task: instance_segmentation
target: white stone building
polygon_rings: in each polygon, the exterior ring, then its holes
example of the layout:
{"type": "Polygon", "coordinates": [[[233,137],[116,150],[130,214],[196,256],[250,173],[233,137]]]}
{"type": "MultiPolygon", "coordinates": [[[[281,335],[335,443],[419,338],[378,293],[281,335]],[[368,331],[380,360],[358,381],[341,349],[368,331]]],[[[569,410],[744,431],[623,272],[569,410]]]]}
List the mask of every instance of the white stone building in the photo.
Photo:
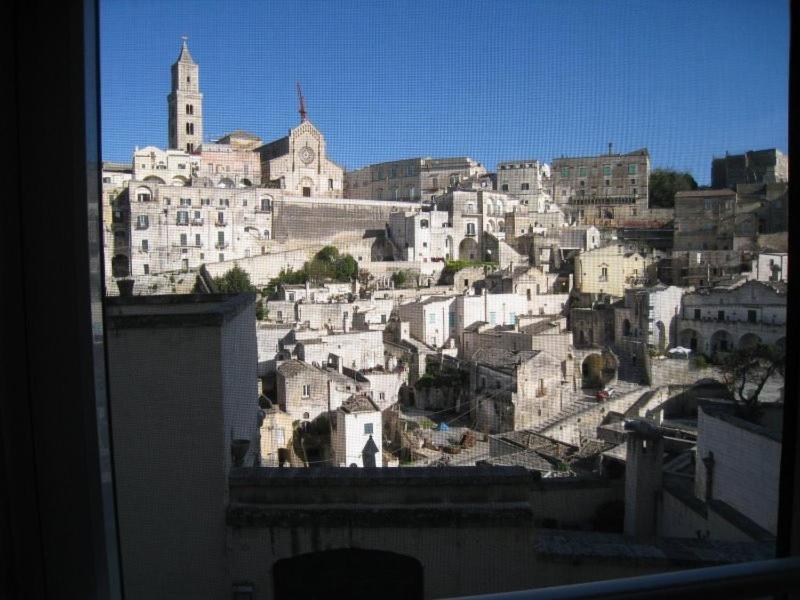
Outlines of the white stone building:
{"type": "Polygon", "coordinates": [[[614,308],[615,326],[615,338],[619,344],[632,343],[641,343],[661,352],[678,345],[678,323],[681,317],[682,300],[685,293],[693,291],[692,289],[659,284],[654,286],[640,289],[630,289],[625,291],[623,306],[614,308]]]}
{"type": "Polygon", "coordinates": [[[449,213],[441,210],[415,211],[396,212],[391,214],[388,226],[389,239],[393,242],[399,259],[405,261],[418,261],[422,262],[452,260],[454,256],[453,252],[453,231],[449,213]]]}
{"type": "Polygon", "coordinates": [[[130,223],[131,274],[135,275],[192,269],[208,262],[219,262],[266,253],[272,234],[272,190],[260,188],[229,189],[225,188],[177,187],[147,181],[131,180],[128,191],[130,223]]]}
{"type": "Polygon", "coordinates": [[[174,149],[162,150],[154,146],[148,146],[143,148],[136,148],[133,155],[133,174],[132,179],[137,181],[179,187],[191,185],[193,179],[197,174],[200,168],[200,155],[190,154],[184,150],[174,149]]]}
{"type": "Polygon", "coordinates": [[[678,325],[678,336],[680,345],[710,356],[737,348],[747,347],[760,343],[785,347],[786,325],[786,286],[782,283],[769,283],[742,280],[734,284],[707,289],[701,289],[683,296],[682,309],[678,325]]]}
{"type": "Polygon", "coordinates": [[[606,294],[617,297],[622,297],[626,288],[641,287],[656,280],[657,257],[653,254],[646,254],[622,244],[614,244],[581,253],[575,258],[575,287],[583,293],[606,294]]]}
{"type": "Polygon", "coordinates": [[[367,394],[356,394],[341,404],[335,412],[332,439],[333,460],[335,465],[342,467],[383,467],[382,436],[382,416],[378,407],[367,394]]]}
{"type": "Polygon", "coordinates": [[[408,321],[410,335],[417,340],[432,347],[439,348],[444,347],[448,340],[456,337],[456,311],[454,306],[458,296],[433,296],[426,299],[402,304],[397,307],[397,313],[401,321],[408,321]]]}
{"type": "Polygon", "coordinates": [[[541,163],[537,160],[527,160],[523,161],[504,161],[497,164],[497,190],[511,194],[521,199],[523,204],[528,206],[533,210],[537,210],[540,205],[550,200],[550,169],[549,165],[541,163]]]}
{"type": "Polygon", "coordinates": [[[423,157],[373,164],[345,173],[345,197],[365,199],[418,201],[424,199],[431,199],[442,194],[462,181],[487,174],[485,168],[479,163],[468,157],[438,158],[423,157]]]}
{"type": "Polygon", "coordinates": [[[285,194],[308,197],[318,197],[339,198],[343,197],[343,169],[327,157],[325,137],[310,121],[306,120],[304,110],[301,110],[301,124],[290,129],[287,136],[255,148],[261,159],[261,176],[263,183],[271,187],[280,188],[285,194]]]}

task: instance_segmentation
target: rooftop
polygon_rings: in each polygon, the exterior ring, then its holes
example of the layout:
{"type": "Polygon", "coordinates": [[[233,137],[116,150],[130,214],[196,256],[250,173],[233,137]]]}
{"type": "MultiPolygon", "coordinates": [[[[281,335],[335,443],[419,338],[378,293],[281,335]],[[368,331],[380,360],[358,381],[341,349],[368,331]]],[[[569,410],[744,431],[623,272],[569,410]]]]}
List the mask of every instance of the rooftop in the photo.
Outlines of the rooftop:
{"type": "Polygon", "coordinates": [[[229,320],[249,306],[254,305],[255,293],[239,293],[237,294],[200,294],[129,296],[109,296],[104,299],[106,311],[106,324],[113,328],[128,328],[175,327],[213,325],[219,325],[229,320]]]}
{"type": "Polygon", "coordinates": [[[378,407],[368,395],[364,394],[355,394],[343,402],[341,406],[342,411],[349,414],[360,412],[374,412],[379,411],[378,407]]]}

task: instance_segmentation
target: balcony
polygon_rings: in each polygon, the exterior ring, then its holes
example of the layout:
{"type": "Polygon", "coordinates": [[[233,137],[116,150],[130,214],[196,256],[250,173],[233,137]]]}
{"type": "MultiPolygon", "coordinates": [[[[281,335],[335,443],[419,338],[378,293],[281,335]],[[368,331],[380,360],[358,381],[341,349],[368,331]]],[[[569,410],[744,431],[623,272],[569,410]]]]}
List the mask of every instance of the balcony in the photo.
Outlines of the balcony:
{"type": "Polygon", "coordinates": [[[143,222],[145,223],[139,222],[137,221],[135,228],[137,230],[145,230],[149,228],[149,222],[143,222]]]}
{"type": "Polygon", "coordinates": [[[193,226],[202,226],[204,223],[204,219],[202,218],[194,218],[190,221],[193,226]]]}
{"type": "Polygon", "coordinates": [[[476,237],[476,232],[469,232],[469,231],[465,233],[466,238],[467,237],[476,237]]]}
{"type": "Polygon", "coordinates": [[[256,207],[254,211],[257,214],[268,214],[272,212],[272,211],[271,207],[256,207]]]}
{"type": "Polygon", "coordinates": [[[187,220],[177,219],[175,224],[177,225],[175,226],[187,226],[189,225],[189,221],[187,220]]]}
{"type": "Polygon", "coordinates": [[[213,224],[217,227],[224,227],[228,225],[227,221],[222,220],[218,220],[213,224]]]}
{"type": "Polygon", "coordinates": [[[220,249],[226,249],[229,245],[229,243],[227,242],[218,242],[215,244],[215,248],[220,249]]]}

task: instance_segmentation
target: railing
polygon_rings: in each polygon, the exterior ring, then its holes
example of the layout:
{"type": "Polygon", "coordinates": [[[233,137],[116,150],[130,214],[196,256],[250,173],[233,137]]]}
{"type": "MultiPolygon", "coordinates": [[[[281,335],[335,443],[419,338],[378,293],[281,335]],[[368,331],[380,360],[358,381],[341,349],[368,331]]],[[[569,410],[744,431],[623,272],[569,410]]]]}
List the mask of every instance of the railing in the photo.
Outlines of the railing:
{"type": "Polygon", "coordinates": [[[176,225],[179,226],[188,226],[189,224],[188,220],[184,221],[179,219],[177,220],[176,221],[176,225]]]}
{"type": "Polygon", "coordinates": [[[683,600],[706,600],[710,598],[740,599],[769,597],[773,594],[783,594],[800,591],[800,557],[792,557],[686,570],[650,575],[520,591],[464,597],[461,600],[584,600],[643,600],[679,598],[683,600]]]}
{"type": "Polygon", "coordinates": [[[224,249],[228,247],[230,243],[226,242],[217,242],[214,246],[218,249],[224,249]]]}
{"type": "Polygon", "coordinates": [[[191,224],[196,226],[199,225],[203,225],[204,221],[204,219],[202,218],[194,218],[191,220],[191,224]]]}
{"type": "Polygon", "coordinates": [[[218,227],[223,227],[228,225],[229,224],[225,221],[216,220],[214,224],[218,227]]]}
{"type": "Polygon", "coordinates": [[[268,207],[269,208],[264,208],[256,207],[254,212],[258,214],[262,214],[271,213],[272,209],[268,207]]]}

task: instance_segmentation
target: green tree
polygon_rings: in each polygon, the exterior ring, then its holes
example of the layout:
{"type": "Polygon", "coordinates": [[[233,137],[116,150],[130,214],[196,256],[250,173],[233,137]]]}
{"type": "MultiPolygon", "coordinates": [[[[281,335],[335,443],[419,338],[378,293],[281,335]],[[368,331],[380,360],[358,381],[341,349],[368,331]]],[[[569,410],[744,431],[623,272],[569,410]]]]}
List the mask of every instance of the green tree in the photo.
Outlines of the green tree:
{"type": "Polygon", "coordinates": [[[761,408],[759,402],[759,396],[768,380],[776,373],[784,377],[785,359],[784,352],[777,347],[759,344],[753,347],[737,349],[727,354],[722,361],[721,368],[723,375],[723,381],[731,393],[736,404],[740,416],[751,421],[758,419],[761,414],[761,408]]]}
{"type": "Polygon", "coordinates": [[[690,173],[677,171],[668,169],[656,169],[651,172],[649,182],[649,202],[651,207],[658,208],[673,208],[675,193],[679,191],[688,191],[698,189],[698,184],[690,173]]]}
{"type": "Polygon", "coordinates": [[[335,263],[334,278],[338,281],[349,281],[358,276],[358,263],[350,254],[344,254],[337,259],[335,263]]]}
{"type": "Polygon", "coordinates": [[[406,283],[408,279],[408,275],[406,271],[402,270],[393,273],[391,278],[396,288],[402,287],[406,283]]]}
{"type": "Polygon", "coordinates": [[[264,305],[263,300],[259,299],[256,303],[255,309],[256,315],[256,319],[260,321],[265,319],[266,315],[266,311],[264,305]]]}
{"type": "Polygon", "coordinates": [[[235,266],[220,277],[214,277],[214,283],[220,293],[229,293],[248,292],[255,291],[255,287],[252,284],[248,273],[238,266],[235,266]]]}

